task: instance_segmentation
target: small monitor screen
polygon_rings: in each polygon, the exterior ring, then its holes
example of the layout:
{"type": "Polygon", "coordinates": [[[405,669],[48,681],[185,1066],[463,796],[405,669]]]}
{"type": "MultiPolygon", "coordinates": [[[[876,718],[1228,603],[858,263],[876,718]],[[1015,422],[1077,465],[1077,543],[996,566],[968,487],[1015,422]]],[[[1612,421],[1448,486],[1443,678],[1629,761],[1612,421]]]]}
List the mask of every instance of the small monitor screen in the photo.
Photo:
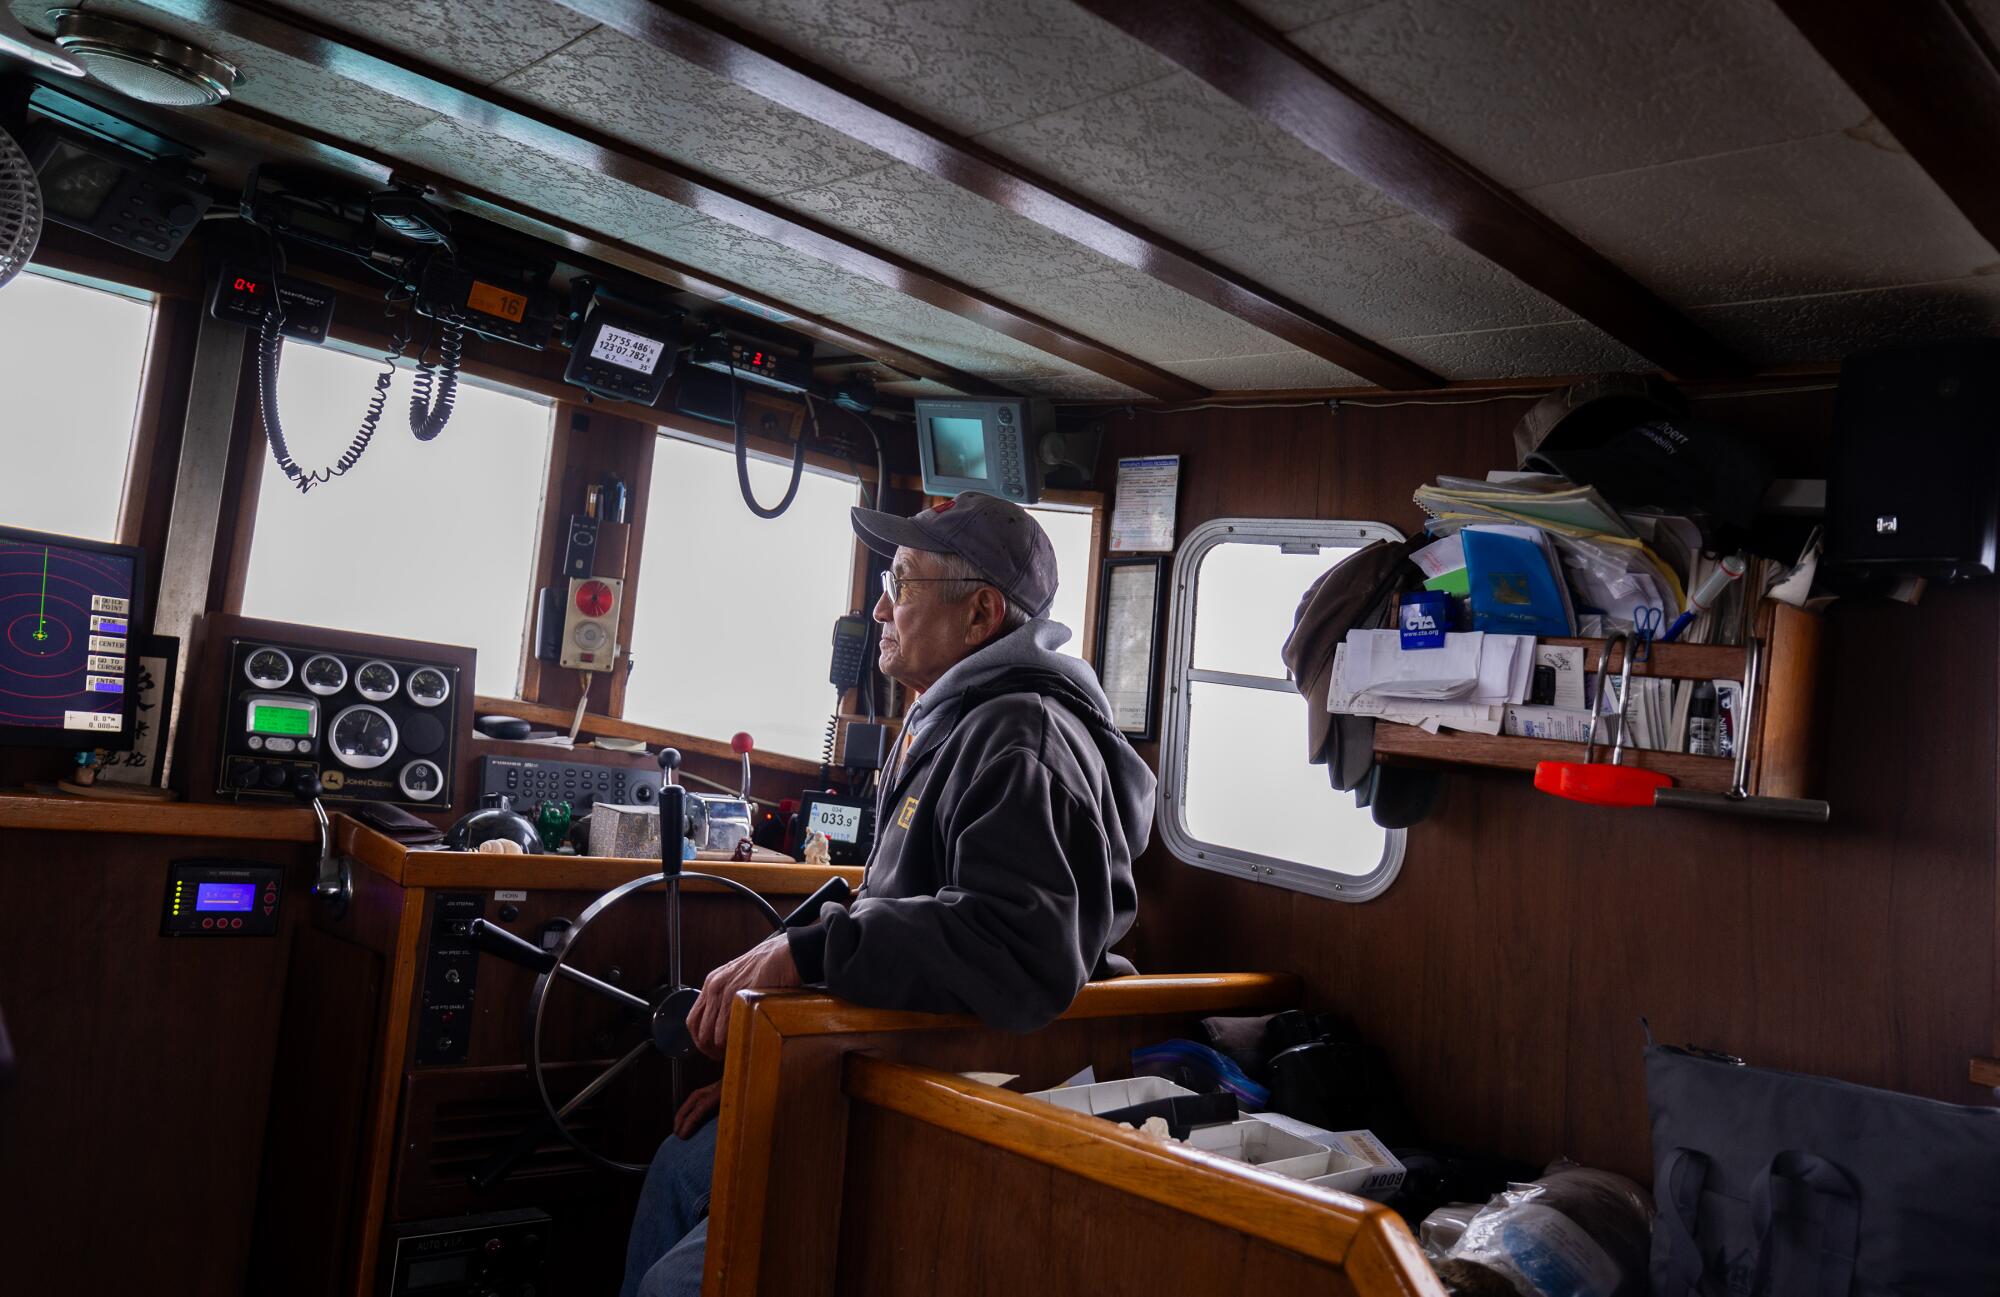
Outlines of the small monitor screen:
{"type": "Polygon", "coordinates": [[[928,420],[933,453],[932,460],[936,473],[942,477],[984,479],[988,477],[984,423],[979,418],[933,415],[928,420]]]}
{"type": "Polygon", "coordinates": [[[295,736],[309,736],[312,732],[312,712],[304,707],[259,703],[253,705],[250,730],[254,733],[262,735],[295,736]]]}
{"type": "Polygon", "coordinates": [[[136,652],[133,628],[138,616],[139,551],[0,527],[0,737],[26,742],[114,748],[129,739],[128,720],[133,711],[128,694],[136,652]]]}
{"type": "Polygon", "coordinates": [[[413,1291],[463,1282],[468,1274],[468,1258],[462,1254],[438,1258],[413,1261],[406,1272],[405,1288],[413,1291]]]}
{"type": "Polygon", "coordinates": [[[603,324],[590,351],[591,357],[648,375],[653,373],[664,350],[662,341],[624,330],[608,324],[603,324]]]}
{"type": "Polygon", "coordinates": [[[256,897],[256,884],[249,882],[203,882],[198,884],[195,905],[196,912],[232,912],[247,913],[251,911],[256,897]]]}
{"type": "Polygon", "coordinates": [[[116,164],[63,143],[58,142],[42,172],[44,200],[50,213],[84,224],[93,220],[123,173],[116,164]]]}
{"type": "Polygon", "coordinates": [[[861,806],[817,801],[810,801],[806,808],[806,829],[824,834],[829,840],[851,844],[859,840],[863,812],[861,806]]]}

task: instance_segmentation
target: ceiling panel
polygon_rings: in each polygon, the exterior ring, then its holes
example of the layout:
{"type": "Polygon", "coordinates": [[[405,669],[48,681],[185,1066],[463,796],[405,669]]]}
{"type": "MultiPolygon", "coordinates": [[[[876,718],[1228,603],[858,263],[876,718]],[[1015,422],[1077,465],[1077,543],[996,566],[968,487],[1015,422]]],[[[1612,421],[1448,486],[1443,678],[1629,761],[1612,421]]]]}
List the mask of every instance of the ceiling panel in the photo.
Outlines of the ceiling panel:
{"type": "Polygon", "coordinates": [[[1197,251],[1403,214],[1401,208],[1191,76],[1176,72],[1171,76],[1076,109],[1050,115],[982,137],[980,143],[1197,251]]]}
{"type": "Polygon", "coordinates": [[[451,119],[438,118],[398,142],[394,150],[398,158],[518,204],[565,219],[625,242],[704,219],[695,210],[612,180],[572,163],[482,132],[451,119]]]}
{"type": "Polygon", "coordinates": [[[1529,377],[1655,368],[1644,358],[1586,322],[1571,322],[1478,332],[1399,338],[1389,344],[1393,349],[1451,380],[1511,377],[1529,377]]]}
{"type": "MultiPolygon", "coordinates": [[[[245,41],[159,13],[131,0],[89,0],[88,10],[140,24],[198,46],[235,64],[245,77],[234,93],[237,101],[284,121],[310,126],[376,149],[435,118],[430,111],[373,93],[359,85],[245,41]]],[[[31,30],[47,35],[54,30],[46,15],[50,5],[13,0],[13,10],[31,30]]]]}
{"type": "Polygon", "coordinates": [[[1944,280],[1973,274],[2000,261],[1996,253],[1880,125],[1640,171],[1563,183],[1534,190],[1526,198],[1666,298],[1685,306],[1944,280]]]}
{"type": "MultiPolygon", "coordinates": [[[[903,299],[883,309],[835,316],[837,322],[910,349],[939,362],[1032,392],[1044,391],[1043,383],[1085,377],[1095,381],[1104,381],[1077,366],[971,322],[913,299],[903,299]]],[[[1116,384],[1117,395],[1145,399],[1137,392],[1116,384]]]]}
{"type": "Polygon", "coordinates": [[[502,79],[593,29],[595,23],[546,0],[275,0],[277,6],[486,84],[502,79]]]}
{"type": "Polygon", "coordinates": [[[1140,395],[1115,380],[1095,374],[1079,371],[1061,374],[1036,373],[1016,375],[996,374],[990,376],[992,381],[1008,389],[1030,395],[1059,400],[1130,400],[1140,395]]]}
{"type": "Polygon", "coordinates": [[[633,244],[743,287],[772,306],[823,316],[833,316],[894,307],[909,300],[894,290],[758,236],[702,216],[693,222],[634,234],[633,244]]]}
{"type": "Polygon", "coordinates": [[[1218,359],[1177,362],[1166,367],[1179,376],[1216,391],[1371,386],[1364,379],[1330,362],[1301,350],[1218,359]]]}
{"type": "Polygon", "coordinates": [[[1285,349],[1286,343],[1249,324],[1131,269],[1115,266],[1094,274],[1042,279],[995,289],[995,295],[1107,346],[1155,364],[1270,352],[1285,349]]]}
{"type": "Polygon", "coordinates": [[[1336,16],[1369,7],[1382,0],[1242,0],[1243,6],[1271,26],[1282,32],[1289,32],[1321,22],[1336,16]]]}
{"type": "Polygon", "coordinates": [[[1293,32],[1292,41],[1481,171],[1513,189],[1827,133],[1860,122],[1868,112],[1776,8],[1759,0],[1391,0],[1293,32]]]}
{"type": "Polygon", "coordinates": [[[781,204],[976,287],[1098,272],[1116,264],[1087,248],[954,185],[899,162],[834,184],[783,195],[781,204]]]}
{"type": "Polygon", "coordinates": [[[963,135],[976,135],[1038,115],[1055,112],[1172,72],[1166,60],[1080,11],[1070,0],[713,0],[706,7],[841,76],[869,88],[963,135]]]}
{"type": "Polygon", "coordinates": [[[600,29],[503,82],[500,88],[583,124],[593,126],[643,151],[679,162],[707,175],[764,196],[827,183],[885,165],[886,156],[780,107],[709,72],[642,45],[610,29],[600,29]]]}
{"type": "Polygon", "coordinates": [[[1384,221],[1315,230],[1210,251],[1207,255],[1369,337],[1379,339],[1546,323],[1572,318],[1570,312],[1456,242],[1421,217],[1405,216],[1384,221]]]}
{"type": "Polygon", "coordinates": [[[1933,284],[1700,308],[1692,313],[1699,322],[1760,366],[1836,360],[1854,351],[1968,335],[1990,336],[2000,332],[2000,275],[1984,275],[1933,284]]]}

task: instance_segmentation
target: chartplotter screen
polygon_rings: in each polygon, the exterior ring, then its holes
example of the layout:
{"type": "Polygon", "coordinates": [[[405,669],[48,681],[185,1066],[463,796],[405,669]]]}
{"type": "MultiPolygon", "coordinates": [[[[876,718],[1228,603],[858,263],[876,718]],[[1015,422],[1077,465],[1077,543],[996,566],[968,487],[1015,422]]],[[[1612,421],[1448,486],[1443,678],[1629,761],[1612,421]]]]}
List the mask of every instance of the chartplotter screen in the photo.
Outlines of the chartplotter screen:
{"type": "Polygon", "coordinates": [[[139,552],[127,548],[0,528],[0,742],[74,744],[79,747],[120,747],[130,736],[136,642],[134,621],[139,615],[139,552]]]}

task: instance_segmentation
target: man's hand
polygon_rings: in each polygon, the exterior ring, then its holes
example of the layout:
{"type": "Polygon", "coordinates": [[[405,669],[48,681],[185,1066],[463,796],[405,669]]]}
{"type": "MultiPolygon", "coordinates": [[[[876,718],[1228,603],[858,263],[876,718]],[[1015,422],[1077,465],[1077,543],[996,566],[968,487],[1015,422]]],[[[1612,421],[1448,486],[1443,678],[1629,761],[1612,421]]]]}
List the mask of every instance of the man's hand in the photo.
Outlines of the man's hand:
{"type": "Polygon", "coordinates": [[[719,1108],[721,1083],[715,1082],[690,1093],[677,1113],[674,1125],[674,1135],[684,1141],[691,1138],[719,1108]]]}
{"type": "Polygon", "coordinates": [[[749,989],[786,989],[803,985],[784,934],[777,934],[709,974],[688,1016],[688,1029],[696,1047],[712,1058],[721,1058],[725,1047],[731,1008],[737,992],[749,989]]]}

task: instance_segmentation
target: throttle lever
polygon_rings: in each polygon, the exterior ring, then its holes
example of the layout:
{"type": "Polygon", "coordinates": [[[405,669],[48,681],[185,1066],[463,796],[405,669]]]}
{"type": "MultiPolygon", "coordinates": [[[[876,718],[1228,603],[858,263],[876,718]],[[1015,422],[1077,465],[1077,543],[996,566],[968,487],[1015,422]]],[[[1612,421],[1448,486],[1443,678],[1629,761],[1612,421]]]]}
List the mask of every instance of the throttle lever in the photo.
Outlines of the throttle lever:
{"type": "Polygon", "coordinates": [[[473,918],[468,927],[468,942],[483,953],[495,956],[539,973],[549,973],[556,963],[556,955],[482,918],[473,918]]]}
{"type": "Polygon", "coordinates": [[[302,804],[309,806],[315,815],[320,851],[313,893],[330,918],[344,917],[352,898],[352,861],[346,854],[336,854],[329,816],[321,799],[323,784],[317,773],[301,773],[294,786],[294,794],[302,804]]]}

